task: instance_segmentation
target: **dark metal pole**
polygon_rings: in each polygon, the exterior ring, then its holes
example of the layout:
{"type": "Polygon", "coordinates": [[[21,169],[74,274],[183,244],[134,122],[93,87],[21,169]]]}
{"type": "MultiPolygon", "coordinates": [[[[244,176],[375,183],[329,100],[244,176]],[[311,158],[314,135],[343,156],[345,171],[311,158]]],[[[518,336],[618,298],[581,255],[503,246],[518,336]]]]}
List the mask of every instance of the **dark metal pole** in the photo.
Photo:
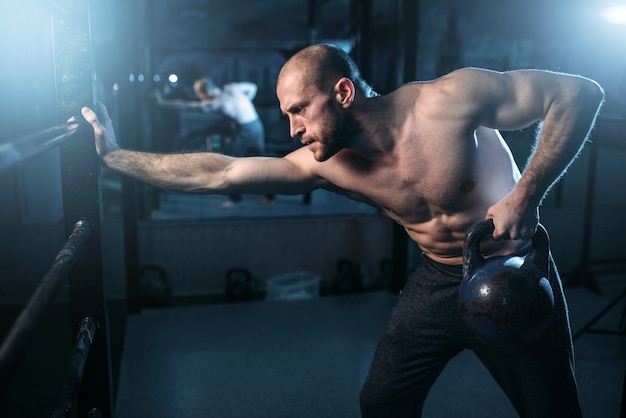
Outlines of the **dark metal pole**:
{"type": "Polygon", "coordinates": [[[402,7],[403,7],[403,27],[404,61],[403,74],[404,82],[408,82],[415,81],[417,69],[418,51],[419,16],[419,0],[404,0],[402,7]]]}
{"type": "Polygon", "coordinates": [[[67,122],[21,138],[12,142],[0,144],[0,171],[7,169],[27,159],[40,154],[58,145],[77,131],[79,125],[76,121],[67,122]]]}
{"type": "MultiPolygon", "coordinates": [[[[63,204],[66,230],[78,219],[85,218],[91,222],[92,232],[91,238],[86,243],[80,257],[76,261],[69,278],[69,294],[73,333],[77,336],[82,318],[91,317],[98,321],[99,326],[85,366],[85,372],[77,395],[76,408],[78,416],[87,416],[91,410],[97,409],[103,417],[110,417],[112,413],[113,398],[108,320],[103,278],[100,224],[102,216],[100,189],[99,185],[100,169],[99,159],[95,151],[93,132],[89,127],[78,131],[70,140],[63,143],[60,149],[63,204]]],[[[58,118],[63,121],[78,113],[83,105],[94,106],[94,69],[91,42],[89,16],[90,0],[66,2],[70,18],[52,15],[58,118]]]]}
{"type": "Polygon", "coordinates": [[[625,371],[623,383],[622,392],[621,404],[620,413],[620,417],[626,417],[626,368],[625,366],[625,371]]]}
{"type": "Polygon", "coordinates": [[[308,0],[308,5],[307,22],[308,32],[307,41],[309,45],[316,44],[318,41],[320,34],[319,35],[320,17],[320,10],[321,4],[319,4],[317,0],[308,0]]]}
{"type": "Polygon", "coordinates": [[[84,374],[85,367],[93,341],[96,330],[98,326],[97,321],[91,317],[87,317],[80,322],[78,333],[76,336],[75,343],[67,376],[62,389],[60,398],[57,407],[51,416],[53,418],[62,418],[69,417],[72,409],[73,403],[79,388],[84,374]]]}
{"type": "Polygon", "coordinates": [[[56,257],[52,265],[19,315],[0,348],[0,380],[2,388],[7,383],[19,361],[45,308],[54,300],[58,293],[60,283],[67,278],[77,257],[84,245],[91,232],[90,224],[84,220],[80,220],[75,225],[72,233],[56,257]]]}
{"type": "MultiPolygon", "coordinates": [[[[124,243],[125,270],[127,301],[127,313],[137,313],[141,311],[141,293],[139,273],[139,243],[138,228],[139,196],[141,187],[136,180],[127,176],[121,176],[122,190],[123,233],[124,243]]],[[[120,80],[120,89],[118,93],[119,113],[119,140],[123,147],[136,149],[141,147],[140,143],[142,116],[139,110],[140,104],[140,91],[136,76],[132,82],[127,76],[125,80],[120,80]]],[[[140,66],[139,60],[141,48],[138,44],[140,37],[141,10],[137,10],[145,4],[141,1],[131,0],[132,1],[117,2],[122,20],[120,24],[123,36],[119,41],[125,44],[120,46],[120,55],[127,65],[128,74],[138,75],[140,66]],[[133,39],[136,41],[128,43],[126,39],[133,39]]]]}
{"type": "Polygon", "coordinates": [[[574,341],[575,341],[585,333],[611,334],[618,335],[622,335],[626,334],[625,330],[607,330],[593,329],[592,327],[602,318],[615,306],[620,302],[626,297],[626,288],[620,294],[610,302],[599,312],[592,318],[577,332],[572,337],[574,341]]]}
{"type": "Polygon", "coordinates": [[[350,28],[351,34],[354,44],[354,48],[351,54],[357,64],[364,79],[371,82],[372,74],[372,60],[371,56],[372,44],[371,28],[372,14],[372,0],[351,0],[350,7],[351,12],[350,15],[351,21],[350,28]]]}

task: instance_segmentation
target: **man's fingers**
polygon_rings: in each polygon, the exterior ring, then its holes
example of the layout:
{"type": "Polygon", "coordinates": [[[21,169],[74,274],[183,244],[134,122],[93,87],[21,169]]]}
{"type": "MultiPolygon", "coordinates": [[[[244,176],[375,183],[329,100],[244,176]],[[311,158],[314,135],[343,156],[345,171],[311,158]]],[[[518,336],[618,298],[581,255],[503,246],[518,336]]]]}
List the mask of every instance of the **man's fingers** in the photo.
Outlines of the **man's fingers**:
{"type": "Polygon", "coordinates": [[[103,129],[99,122],[98,117],[94,111],[87,107],[82,107],[81,112],[86,121],[91,125],[94,131],[94,134],[98,135],[102,135],[103,129]]]}
{"type": "Polygon", "coordinates": [[[86,121],[92,124],[96,122],[97,122],[97,117],[95,113],[91,109],[87,107],[82,107],[81,112],[86,121]]]}
{"type": "Polygon", "coordinates": [[[519,231],[514,228],[509,229],[505,229],[501,231],[496,228],[493,234],[493,239],[497,241],[500,240],[519,240],[530,239],[535,235],[536,229],[529,228],[519,231]]]}

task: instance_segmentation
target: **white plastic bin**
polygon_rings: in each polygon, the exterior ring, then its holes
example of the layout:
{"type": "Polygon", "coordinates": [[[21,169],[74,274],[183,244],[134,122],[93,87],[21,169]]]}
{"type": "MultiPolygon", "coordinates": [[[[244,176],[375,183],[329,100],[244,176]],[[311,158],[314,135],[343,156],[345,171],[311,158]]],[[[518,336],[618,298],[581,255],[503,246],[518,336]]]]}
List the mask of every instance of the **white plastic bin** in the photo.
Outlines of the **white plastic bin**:
{"type": "Polygon", "coordinates": [[[309,272],[302,271],[282,275],[269,278],[266,282],[266,300],[294,300],[309,299],[319,297],[320,280],[320,276],[309,272]]]}

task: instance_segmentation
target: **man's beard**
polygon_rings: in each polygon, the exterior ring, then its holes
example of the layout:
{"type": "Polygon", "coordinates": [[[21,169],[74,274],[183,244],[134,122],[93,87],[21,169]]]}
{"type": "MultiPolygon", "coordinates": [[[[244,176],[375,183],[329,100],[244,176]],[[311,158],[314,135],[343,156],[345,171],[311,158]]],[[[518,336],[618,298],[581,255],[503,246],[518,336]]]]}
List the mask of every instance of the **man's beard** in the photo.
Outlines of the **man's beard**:
{"type": "Polygon", "coordinates": [[[361,133],[361,128],[356,120],[351,114],[343,113],[338,113],[340,115],[325,125],[322,130],[318,144],[320,153],[316,157],[317,161],[326,161],[343,149],[350,147],[361,133]]]}

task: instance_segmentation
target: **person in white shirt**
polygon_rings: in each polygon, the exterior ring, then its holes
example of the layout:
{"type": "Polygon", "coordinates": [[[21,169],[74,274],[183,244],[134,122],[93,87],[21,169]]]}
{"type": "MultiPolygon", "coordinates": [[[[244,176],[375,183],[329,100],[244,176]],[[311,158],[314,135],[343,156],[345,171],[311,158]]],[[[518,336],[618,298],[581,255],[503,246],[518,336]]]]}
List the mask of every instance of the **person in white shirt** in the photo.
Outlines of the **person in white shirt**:
{"type": "Polygon", "coordinates": [[[201,78],[194,83],[194,92],[200,100],[200,105],[202,109],[221,113],[233,121],[235,127],[232,139],[226,146],[224,153],[239,157],[265,155],[264,128],[252,101],[256,95],[257,89],[256,84],[249,82],[235,82],[227,84],[221,89],[213,84],[209,78],[201,78]]]}
{"type": "MultiPolygon", "coordinates": [[[[235,82],[229,83],[220,88],[214,84],[211,78],[205,77],[194,81],[194,92],[200,101],[167,101],[158,96],[159,104],[172,105],[182,108],[199,108],[208,112],[220,112],[232,122],[232,133],[222,144],[222,153],[236,157],[266,156],[264,127],[253,102],[258,89],[256,84],[251,82],[235,82]]],[[[242,200],[241,194],[230,194],[228,200],[221,204],[221,208],[229,208],[242,200]]],[[[266,194],[262,201],[270,204],[274,199],[274,195],[266,194]]]]}

